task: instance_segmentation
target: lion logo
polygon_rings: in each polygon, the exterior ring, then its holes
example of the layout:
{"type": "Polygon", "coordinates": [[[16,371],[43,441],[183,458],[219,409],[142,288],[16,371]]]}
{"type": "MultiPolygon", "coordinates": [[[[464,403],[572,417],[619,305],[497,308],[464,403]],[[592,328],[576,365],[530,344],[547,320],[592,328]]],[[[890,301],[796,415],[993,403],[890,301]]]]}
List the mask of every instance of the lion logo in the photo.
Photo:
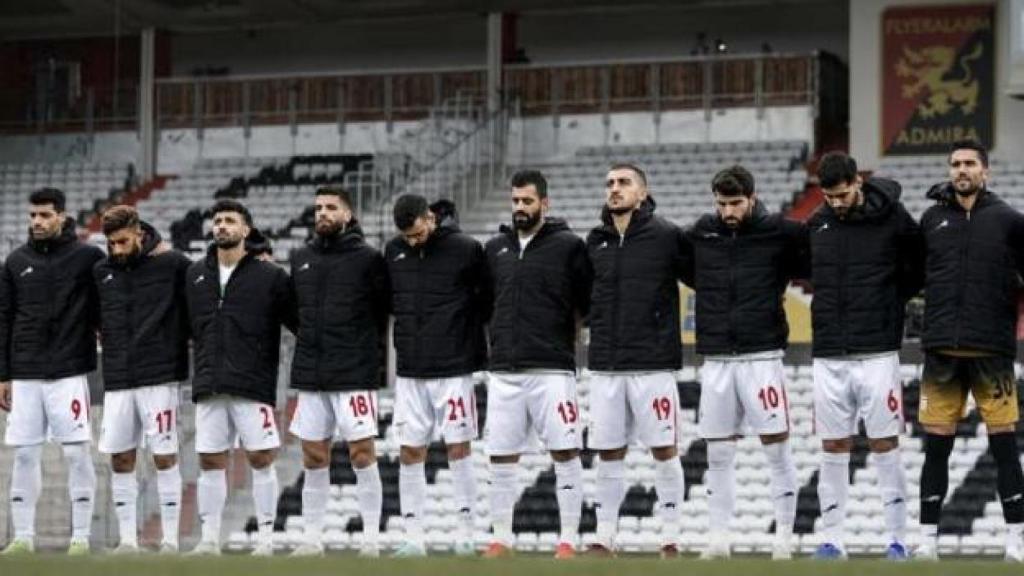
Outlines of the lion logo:
{"type": "Polygon", "coordinates": [[[917,110],[924,119],[947,114],[958,106],[964,115],[972,114],[977,106],[979,90],[979,83],[968,64],[981,57],[984,48],[979,41],[971,52],[961,57],[958,62],[963,78],[949,79],[945,78],[954,68],[955,48],[948,46],[929,46],[916,51],[907,47],[903,47],[903,56],[896,64],[896,75],[909,80],[902,86],[902,96],[909,99],[924,93],[928,96],[918,104],[917,110]]]}

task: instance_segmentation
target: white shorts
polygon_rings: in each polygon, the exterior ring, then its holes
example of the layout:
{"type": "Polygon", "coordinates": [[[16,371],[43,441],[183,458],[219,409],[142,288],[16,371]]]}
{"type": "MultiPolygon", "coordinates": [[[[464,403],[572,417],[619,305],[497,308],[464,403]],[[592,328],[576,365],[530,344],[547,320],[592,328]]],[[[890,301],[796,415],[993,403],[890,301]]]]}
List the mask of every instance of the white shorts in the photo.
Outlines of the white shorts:
{"type": "Polygon", "coordinates": [[[423,447],[442,436],[447,445],[473,441],[478,433],[476,403],[472,375],[432,379],[396,378],[394,422],[400,444],[404,446],[423,447]]]}
{"type": "Polygon", "coordinates": [[[162,384],[127,390],[105,392],[101,434],[98,448],[101,453],[116,454],[139,448],[144,440],[154,455],[165,455],[176,454],[178,450],[178,411],[179,389],[178,384],[162,384]]]}
{"type": "Polygon", "coordinates": [[[813,365],[815,431],[822,439],[831,440],[849,437],[858,434],[858,420],[863,420],[868,438],[883,438],[897,436],[904,430],[902,403],[902,385],[899,369],[899,357],[897,351],[887,355],[858,359],[840,359],[814,358],[813,365]]]}
{"type": "Polygon", "coordinates": [[[485,437],[488,455],[499,456],[519,454],[527,450],[530,430],[534,431],[546,450],[555,451],[579,449],[582,425],[576,393],[576,381],[573,372],[540,372],[506,373],[489,373],[487,412],[485,437]]]}
{"type": "Polygon", "coordinates": [[[272,405],[232,396],[219,395],[202,400],[196,404],[196,424],[195,451],[200,454],[224,452],[233,448],[239,439],[245,451],[258,451],[276,448],[281,444],[276,423],[274,409],[272,405]]]}
{"type": "Polygon", "coordinates": [[[90,398],[87,378],[84,374],[55,380],[12,380],[12,409],[7,421],[5,443],[11,446],[23,446],[40,444],[50,440],[60,443],[79,443],[91,440],[90,415],[90,398]]]}
{"type": "Polygon", "coordinates": [[[699,408],[699,430],[701,437],[708,439],[722,439],[750,432],[759,435],[779,434],[789,431],[788,402],[782,358],[726,360],[706,359],[700,372],[701,384],[701,394],[699,408]]]}
{"type": "Polygon", "coordinates": [[[587,448],[598,450],[608,450],[627,447],[635,438],[649,448],[658,448],[677,445],[679,438],[679,410],[678,388],[673,371],[639,373],[593,373],[590,385],[590,429],[587,448]]]}
{"type": "Polygon", "coordinates": [[[356,441],[378,436],[377,392],[368,390],[352,391],[306,391],[300,390],[294,415],[290,427],[290,432],[304,441],[319,441],[338,438],[348,441],[356,441]]]}

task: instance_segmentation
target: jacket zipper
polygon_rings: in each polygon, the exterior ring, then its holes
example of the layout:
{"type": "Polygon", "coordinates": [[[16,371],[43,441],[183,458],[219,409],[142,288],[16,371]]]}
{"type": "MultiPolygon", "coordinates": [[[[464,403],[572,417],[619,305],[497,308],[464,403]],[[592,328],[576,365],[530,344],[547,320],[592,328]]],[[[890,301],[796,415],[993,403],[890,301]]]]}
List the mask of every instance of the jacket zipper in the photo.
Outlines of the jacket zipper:
{"type": "Polygon", "coordinates": [[[316,354],[315,367],[315,381],[317,386],[321,386],[321,377],[322,369],[321,365],[322,349],[323,327],[325,315],[324,311],[325,307],[325,290],[327,275],[329,268],[322,262],[318,262],[317,279],[317,290],[316,294],[317,302],[316,334],[315,339],[316,354]]]}
{"type": "Polygon", "coordinates": [[[619,239],[615,253],[614,268],[614,275],[616,279],[616,288],[614,294],[614,304],[613,309],[615,312],[613,316],[612,339],[612,348],[611,353],[612,359],[610,370],[613,371],[616,369],[619,345],[618,341],[619,333],[620,316],[622,312],[620,304],[620,297],[622,289],[621,260],[626,234],[625,232],[619,234],[619,239]]]}
{"type": "Polygon", "coordinates": [[[224,321],[221,312],[228,293],[228,290],[237,277],[241,270],[244,259],[235,264],[236,265],[222,291],[220,283],[220,268],[219,261],[216,262],[216,276],[217,280],[213,288],[216,292],[217,296],[217,307],[215,313],[215,320],[218,329],[217,338],[217,347],[215,377],[211,387],[211,396],[217,394],[217,383],[222,380],[221,376],[222,364],[224,356],[223,349],[223,344],[225,333],[224,321]]]}
{"type": "Polygon", "coordinates": [[[954,348],[960,348],[960,322],[966,284],[968,259],[967,257],[971,234],[971,210],[965,210],[965,233],[966,238],[961,242],[958,290],[956,312],[954,339],[954,348]]]}
{"type": "Polygon", "coordinates": [[[735,326],[736,322],[735,311],[736,313],[736,293],[735,256],[735,250],[737,239],[737,234],[736,230],[732,230],[729,242],[728,259],[728,263],[730,279],[729,284],[729,336],[730,350],[733,355],[737,354],[736,330],[735,326]]]}
{"type": "Polygon", "coordinates": [[[126,309],[127,332],[128,338],[126,344],[126,350],[128,362],[128,381],[130,386],[136,385],[135,376],[135,366],[133,350],[134,342],[134,283],[131,272],[127,267],[124,272],[126,282],[127,294],[126,309]]]}
{"type": "Polygon", "coordinates": [[[848,245],[847,238],[842,228],[838,227],[839,231],[838,233],[839,247],[839,293],[838,306],[839,322],[841,333],[841,340],[844,354],[849,353],[849,346],[846,322],[846,268],[846,262],[848,251],[848,245]]]}

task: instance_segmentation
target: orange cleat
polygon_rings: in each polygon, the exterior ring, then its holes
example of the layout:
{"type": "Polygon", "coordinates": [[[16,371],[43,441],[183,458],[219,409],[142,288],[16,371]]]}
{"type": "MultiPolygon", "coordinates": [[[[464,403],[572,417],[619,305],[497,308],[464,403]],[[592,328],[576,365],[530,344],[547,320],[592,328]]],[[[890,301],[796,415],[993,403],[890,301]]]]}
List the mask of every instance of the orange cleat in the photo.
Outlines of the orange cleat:
{"type": "Polygon", "coordinates": [[[553,558],[561,560],[570,559],[576,557],[576,551],[572,544],[565,542],[560,542],[557,547],[553,558]]]}
{"type": "Polygon", "coordinates": [[[675,559],[679,557],[679,550],[675,544],[665,544],[660,549],[660,555],[661,559],[675,559]]]}
{"type": "Polygon", "coordinates": [[[492,542],[482,554],[482,558],[493,559],[513,557],[514,553],[513,549],[499,542],[492,542]]]}

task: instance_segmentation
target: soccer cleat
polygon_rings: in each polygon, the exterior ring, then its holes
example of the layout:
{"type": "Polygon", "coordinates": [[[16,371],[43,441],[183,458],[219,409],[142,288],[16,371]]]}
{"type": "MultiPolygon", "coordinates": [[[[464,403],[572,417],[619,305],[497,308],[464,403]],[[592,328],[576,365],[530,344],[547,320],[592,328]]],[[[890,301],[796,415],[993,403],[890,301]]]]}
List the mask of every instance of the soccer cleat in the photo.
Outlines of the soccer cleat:
{"type": "Polygon", "coordinates": [[[473,542],[469,540],[458,540],[454,546],[454,555],[462,557],[471,557],[476,555],[476,550],[473,542]]]}
{"type": "Polygon", "coordinates": [[[614,550],[602,544],[595,543],[589,545],[587,548],[586,555],[590,557],[601,558],[613,558],[617,555],[614,550]]]}
{"type": "Polygon", "coordinates": [[[482,554],[482,558],[495,559],[512,557],[515,554],[513,549],[499,542],[492,542],[482,554]]]}
{"type": "Polygon", "coordinates": [[[673,544],[666,544],[661,547],[659,553],[661,559],[675,559],[679,557],[679,551],[677,545],[673,544]]]}
{"type": "Polygon", "coordinates": [[[773,544],[772,554],[771,557],[773,561],[777,561],[792,560],[792,549],[790,543],[787,541],[778,541],[773,544]]]}
{"type": "Polygon", "coordinates": [[[362,558],[379,558],[380,554],[380,550],[378,544],[374,543],[366,543],[364,542],[361,546],[358,555],[362,558]]]}
{"type": "Polygon", "coordinates": [[[832,543],[827,542],[819,545],[813,555],[813,559],[818,560],[845,560],[847,557],[844,549],[843,548],[832,543]]]}
{"type": "Polygon", "coordinates": [[[112,555],[117,555],[121,556],[126,555],[137,555],[141,553],[141,551],[137,544],[121,543],[115,548],[108,552],[112,555]]]}
{"type": "Polygon", "coordinates": [[[72,556],[84,556],[89,555],[91,551],[87,540],[72,540],[69,545],[67,552],[67,555],[72,556]]]}
{"type": "Polygon", "coordinates": [[[912,560],[925,561],[938,561],[939,557],[936,548],[929,544],[920,544],[915,550],[912,556],[912,560]]]}
{"type": "Polygon", "coordinates": [[[905,561],[910,558],[909,554],[903,543],[896,541],[890,543],[886,551],[886,559],[893,561],[905,561]]]}
{"type": "Polygon", "coordinates": [[[703,560],[729,559],[731,556],[731,550],[729,544],[723,541],[713,541],[701,552],[700,559],[703,560]]]}
{"type": "Polygon", "coordinates": [[[1019,563],[1024,562],[1024,551],[1019,544],[1015,546],[1007,546],[1005,550],[1004,561],[1014,563],[1019,563]]]}
{"type": "Polygon", "coordinates": [[[554,558],[559,560],[572,559],[577,555],[574,547],[572,544],[565,542],[560,542],[557,546],[555,551],[554,558]]]}
{"type": "Polygon", "coordinates": [[[418,558],[427,556],[427,551],[423,545],[412,542],[404,542],[392,555],[393,558],[418,558]]]}
{"type": "Polygon", "coordinates": [[[273,544],[270,542],[259,542],[254,548],[251,553],[251,556],[258,557],[272,557],[274,554],[273,544]]]}
{"type": "Polygon", "coordinates": [[[294,549],[290,555],[292,557],[317,557],[324,556],[325,552],[323,545],[320,542],[314,543],[307,542],[300,545],[294,549]]]}
{"type": "Polygon", "coordinates": [[[163,542],[160,546],[158,552],[159,555],[177,555],[179,552],[179,547],[177,543],[163,542]]]}
{"type": "Polygon", "coordinates": [[[0,554],[4,556],[11,556],[28,555],[34,553],[34,545],[31,540],[23,539],[15,539],[6,546],[0,554]]]}
{"type": "Polygon", "coordinates": [[[217,556],[221,555],[220,545],[218,543],[210,541],[201,541],[187,554],[190,556],[217,556]]]}

